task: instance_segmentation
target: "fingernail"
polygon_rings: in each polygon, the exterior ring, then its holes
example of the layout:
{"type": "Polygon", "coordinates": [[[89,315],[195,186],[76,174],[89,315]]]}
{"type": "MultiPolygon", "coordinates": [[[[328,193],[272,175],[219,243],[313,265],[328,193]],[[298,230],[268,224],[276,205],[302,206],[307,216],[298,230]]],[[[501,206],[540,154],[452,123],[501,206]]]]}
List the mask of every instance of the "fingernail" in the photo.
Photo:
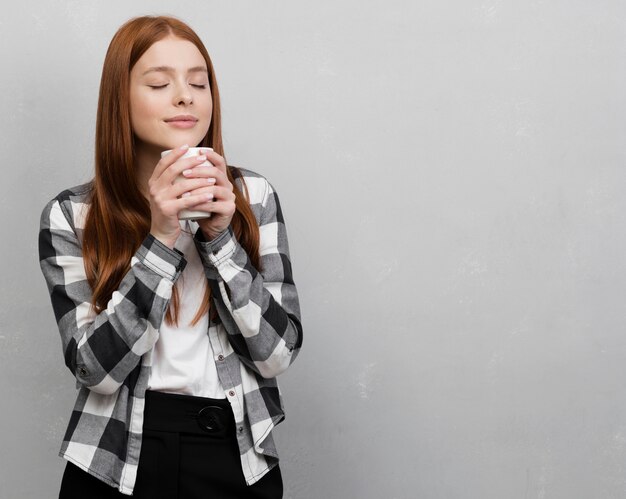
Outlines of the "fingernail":
{"type": "Polygon", "coordinates": [[[193,171],[189,169],[187,170],[186,170],[182,172],[183,174],[183,175],[187,176],[191,174],[192,172],[193,171]]]}
{"type": "Polygon", "coordinates": [[[207,200],[212,200],[214,196],[212,195],[214,194],[207,194],[206,197],[207,200]]]}
{"type": "Polygon", "coordinates": [[[214,184],[216,181],[216,179],[214,178],[207,178],[207,183],[212,184],[214,184]]]}
{"type": "Polygon", "coordinates": [[[179,150],[183,151],[189,148],[189,145],[187,144],[185,144],[179,148],[181,149],[179,150]]]}
{"type": "Polygon", "coordinates": [[[190,192],[186,192],[182,194],[181,197],[185,197],[190,196],[190,192]]]}
{"type": "Polygon", "coordinates": [[[196,157],[196,160],[202,161],[206,160],[206,156],[202,155],[200,155],[196,157]]]}

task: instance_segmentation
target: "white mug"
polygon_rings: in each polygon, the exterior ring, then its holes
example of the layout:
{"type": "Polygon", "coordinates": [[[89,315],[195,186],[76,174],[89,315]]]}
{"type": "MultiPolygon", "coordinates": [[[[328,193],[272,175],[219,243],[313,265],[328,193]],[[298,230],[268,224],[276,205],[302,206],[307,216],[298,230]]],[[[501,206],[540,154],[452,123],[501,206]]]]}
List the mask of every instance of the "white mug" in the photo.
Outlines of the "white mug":
{"type": "MultiPolygon", "coordinates": [[[[198,210],[182,209],[178,215],[179,220],[196,220],[210,217],[212,213],[198,210]]],[[[202,150],[214,151],[213,149],[208,147],[190,147],[182,157],[191,157],[200,155],[202,150]]],[[[173,150],[166,150],[161,153],[162,159],[173,150]]],[[[197,166],[213,166],[208,160],[197,166]]],[[[174,181],[175,183],[185,178],[181,173],[174,181]]]]}

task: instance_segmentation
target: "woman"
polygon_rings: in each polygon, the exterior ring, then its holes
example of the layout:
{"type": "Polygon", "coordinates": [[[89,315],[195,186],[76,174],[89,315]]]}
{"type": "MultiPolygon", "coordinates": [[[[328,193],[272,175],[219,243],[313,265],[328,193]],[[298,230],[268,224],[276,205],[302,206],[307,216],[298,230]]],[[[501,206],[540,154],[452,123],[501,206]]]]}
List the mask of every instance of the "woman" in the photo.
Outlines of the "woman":
{"type": "Polygon", "coordinates": [[[59,455],[67,460],[59,497],[160,497],[282,498],[282,480],[271,430],[284,418],[282,402],[275,377],[293,363],[302,343],[299,303],[291,272],[286,231],[277,194],[264,176],[226,165],[222,143],[219,95],[213,67],[204,45],[190,27],[175,18],[145,16],[128,21],[114,34],[103,67],[97,116],[94,179],[87,184],[65,190],[48,203],[42,214],[39,241],[41,267],[50,292],[67,366],[74,375],[79,393],[59,455]],[[210,217],[192,221],[178,219],[179,211],[190,208],[210,213],[210,217]],[[183,157],[188,145],[205,148],[205,158],[183,157]]]}

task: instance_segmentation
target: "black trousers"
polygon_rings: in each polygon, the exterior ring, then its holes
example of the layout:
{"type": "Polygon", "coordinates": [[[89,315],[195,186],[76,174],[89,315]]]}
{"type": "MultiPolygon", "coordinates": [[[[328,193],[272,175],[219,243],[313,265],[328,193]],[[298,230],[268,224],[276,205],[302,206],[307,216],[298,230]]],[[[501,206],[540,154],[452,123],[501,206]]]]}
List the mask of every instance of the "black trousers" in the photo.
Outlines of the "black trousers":
{"type": "MultiPolygon", "coordinates": [[[[136,484],[132,496],[141,499],[280,499],[283,495],[282,478],[278,464],[254,485],[247,486],[242,472],[234,418],[229,402],[225,399],[214,399],[177,394],[171,394],[147,390],[146,394],[142,443],[136,484]]],[[[59,499],[83,499],[128,498],[116,489],[68,462],[63,476],[59,499]]]]}

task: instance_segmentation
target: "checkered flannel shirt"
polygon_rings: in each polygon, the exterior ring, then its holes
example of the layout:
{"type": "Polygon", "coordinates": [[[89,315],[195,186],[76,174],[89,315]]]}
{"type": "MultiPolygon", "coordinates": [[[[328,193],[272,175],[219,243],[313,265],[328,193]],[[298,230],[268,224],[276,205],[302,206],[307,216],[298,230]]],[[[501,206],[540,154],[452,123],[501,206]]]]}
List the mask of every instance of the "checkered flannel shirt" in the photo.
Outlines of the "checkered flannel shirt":
{"type": "MultiPolygon", "coordinates": [[[[135,484],[142,437],[144,398],[150,372],[152,351],[176,281],[186,264],[183,254],[148,235],[132,258],[131,267],[103,311],[97,315],[90,306],[92,291],[87,281],[81,250],[81,243],[91,184],[85,184],[64,191],[48,203],[42,212],[39,236],[39,256],[61,337],[65,363],[75,377],[78,395],[61,447],[59,455],[127,495],[131,495],[135,484]]],[[[249,485],[255,483],[279,461],[271,431],[284,417],[282,398],[275,378],[293,362],[301,346],[302,334],[298,296],[292,276],[286,229],[276,191],[264,177],[249,170],[239,169],[248,189],[250,205],[259,224],[262,271],[258,272],[230,228],[208,243],[194,221],[195,241],[219,316],[218,320],[210,322],[208,332],[220,382],[234,412],[243,473],[249,485]]]]}

